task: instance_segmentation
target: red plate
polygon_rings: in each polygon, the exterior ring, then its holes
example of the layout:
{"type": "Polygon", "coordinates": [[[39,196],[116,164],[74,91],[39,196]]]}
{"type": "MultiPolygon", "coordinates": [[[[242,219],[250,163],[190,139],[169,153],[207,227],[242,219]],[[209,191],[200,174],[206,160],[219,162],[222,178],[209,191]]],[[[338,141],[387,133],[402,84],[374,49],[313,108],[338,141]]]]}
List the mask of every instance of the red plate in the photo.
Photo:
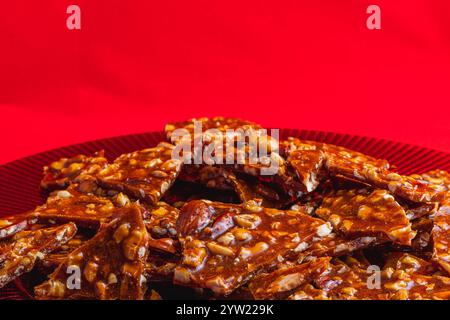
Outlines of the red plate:
{"type": "MultiPolygon", "coordinates": [[[[123,153],[154,146],[165,138],[164,132],[149,132],[151,133],[136,134],[93,141],[52,150],[11,162],[0,167],[0,216],[18,213],[32,209],[43,202],[39,190],[39,185],[42,174],[42,167],[62,157],[69,157],[79,154],[91,154],[96,151],[104,149],[108,158],[113,159],[123,153]]],[[[429,149],[385,140],[350,135],[303,130],[291,130],[285,129],[280,132],[281,138],[290,136],[340,145],[379,158],[387,159],[393,165],[397,166],[399,172],[404,174],[419,173],[434,169],[450,170],[450,154],[429,149]]],[[[18,282],[0,290],[0,299],[23,299],[28,297],[22,284],[18,282]]]]}

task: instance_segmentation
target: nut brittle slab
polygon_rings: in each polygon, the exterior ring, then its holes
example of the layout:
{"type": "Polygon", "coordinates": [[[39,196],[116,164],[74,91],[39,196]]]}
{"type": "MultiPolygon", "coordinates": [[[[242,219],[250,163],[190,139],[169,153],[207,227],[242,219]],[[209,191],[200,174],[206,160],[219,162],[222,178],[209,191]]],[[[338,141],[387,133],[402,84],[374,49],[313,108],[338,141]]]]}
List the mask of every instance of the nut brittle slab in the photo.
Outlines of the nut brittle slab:
{"type": "MultiPolygon", "coordinates": [[[[170,124],[166,125],[166,133],[171,141],[184,151],[183,155],[186,164],[195,163],[198,171],[194,180],[205,181],[203,169],[214,171],[219,166],[223,166],[230,170],[258,177],[262,175],[267,176],[279,175],[283,177],[278,183],[289,178],[285,175],[285,166],[284,159],[279,156],[278,139],[267,134],[267,130],[254,123],[238,119],[217,117],[212,119],[206,118],[194,119],[184,122],[170,124]],[[201,123],[203,131],[194,132],[194,121],[201,123]],[[175,137],[171,134],[178,129],[184,130],[186,134],[175,137]]],[[[221,179],[219,171],[219,177],[206,180],[211,187],[228,188],[226,182],[221,179]]],[[[188,166],[186,170],[191,170],[196,166],[188,166]]],[[[187,177],[193,176],[192,172],[187,177]]]]}
{"type": "Polygon", "coordinates": [[[335,233],[331,233],[331,234],[314,243],[304,251],[300,255],[297,261],[302,261],[309,260],[312,258],[325,257],[323,256],[333,257],[337,257],[348,254],[363,249],[377,245],[384,242],[376,237],[372,237],[368,236],[364,237],[358,237],[354,239],[348,239],[342,236],[335,233]]]}
{"type": "Polygon", "coordinates": [[[316,189],[321,181],[320,177],[323,166],[325,162],[325,154],[320,150],[296,150],[289,153],[287,161],[300,181],[303,187],[306,192],[311,192],[316,189]]]}
{"type": "Polygon", "coordinates": [[[0,288],[23,274],[32,270],[37,260],[43,259],[45,255],[59,248],[76,234],[77,229],[74,223],[69,223],[60,226],[32,231],[23,231],[17,234],[11,239],[0,247],[0,288]]]}
{"type": "Polygon", "coordinates": [[[438,201],[443,198],[445,190],[443,186],[437,185],[423,180],[419,180],[409,176],[404,176],[394,172],[362,162],[358,163],[350,159],[332,156],[327,158],[327,167],[330,172],[334,174],[340,174],[369,184],[375,187],[387,190],[396,195],[414,202],[425,202],[438,201]]]}
{"type": "Polygon", "coordinates": [[[378,278],[373,270],[369,271],[356,265],[350,266],[341,261],[333,261],[327,270],[315,278],[310,284],[302,286],[293,294],[288,298],[293,300],[318,299],[349,300],[411,300],[434,299],[448,299],[450,296],[450,278],[439,276],[430,276],[413,273],[409,273],[401,269],[397,270],[390,268],[382,270],[378,278]]]}
{"type": "Polygon", "coordinates": [[[207,288],[218,294],[227,295],[250,279],[253,275],[277,264],[290,254],[296,254],[307,247],[313,242],[331,233],[331,227],[324,221],[309,216],[300,212],[264,208],[251,201],[242,205],[235,205],[202,201],[191,201],[182,208],[178,222],[178,232],[183,238],[183,258],[182,265],[175,270],[174,280],[176,284],[207,288]]]}
{"type": "Polygon", "coordinates": [[[68,255],[74,250],[83,245],[96,234],[97,230],[93,229],[79,228],[77,232],[72,238],[55,250],[48,254],[42,259],[37,262],[36,268],[43,274],[49,274],[55,270],[61,263],[65,261],[68,255]]]}
{"type": "Polygon", "coordinates": [[[81,246],[70,253],[65,261],[49,276],[49,280],[34,288],[37,299],[73,299],[77,298],[92,299],[143,299],[145,291],[145,278],[143,274],[148,252],[148,235],[142,217],[141,208],[135,205],[130,205],[122,208],[122,214],[103,228],[91,239],[81,246]],[[69,287],[71,270],[79,270],[81,276],[77,287],[76,282],[69,287]]]}
{"type": "Polygon", "coordinates": [[[301,151],[320,151],[324,152],[326,158],[335,157],[346,159],[356,164],[365,164],[384,169],[388,169],[390,166],[386,160],[378,159],[356,151],[340,146],[313,141],[297,139],[299,138],[288,137],[287,139],[280,142],[280,153],[284,156],[288,157],[292,152],[300,150],[301,151]]]}
{"type": "MultiPolygon", "coordinates": [[[[244,131],[247,130],[258,130],[263,128],[260,125],[253,122],[248,121],[236,118],[230,118],[218,117],[208,118],[204,117],[202,118],[194,118],[186,121],[176,122],[166,124],[165,128],[165,132],[168,140],[173,142],[171,139],[174,131],[178,129],[182,129],[186,130],[188,134],[194,135],[194,121],[201,123],[202,127],[201,130],[204,131],[211,129],[215,129],[222,133],[226,133],[227,130],[235,130],[240,129],[244,131]]],[[[201,134],[204,132],[200,132],[201,134]]]]}
{"type": "Polygon", "coordinates": [[[65,189],[74,180],[81,175],[94,175],[106,167],[108,162],[104,155],[104,151],[99,151],[92,156],[78,155],[71,158],[63,158],[50,164],[49,166],[44,167],[44,176],[41,182],[41,188],[49,191],[57,189],[65,189]]]}
{"type": "Polygon", "coordinates": [[[249,288],[254,298],[257,300],[280,299],[285,298],[290,295],[290,293],[305,283],[309,283],[312,279],[325,271],[329,265],[330,258],[322,258],[307,262],[292,267],[282,268],[267,274],[262,274],[249,282],[249,288]]]}
{"type": "Polygon", "coordinates": [[[431,233],[433,241],[433,259],[438,263],[450,274],[450,198],[442,205],[432,219],[433,223],[433,227],[431,233]]]}
{"type": "Polygon", "coordinates": [[[4,217],[0,217],[0,240],[11,237],[15,234],[28,228],[28,227],[36,222],[36,220],[30,212],[24,213],[11,216],[4,217]]]}
{"type": "Polygon", "coordinates": [[[411,254],[402,252],[390,252],[383,267],[384,270],[391,268],[397,270],[403,270],[410,274],[414,273],[415,274],[429,275],[430,276],[438,272],[439,270],[433,262],[427,261],[411,254]]]}
{"type": "Polygon", "coordinates": [[[384,237],[397,243],[409,245],[416,234],[413,230],[404,210],[387,191],[378,189],[373,191],[363,189],[359,190],[339,190],[324,197],[322,205],[316,210],[316,214],[323,219],[330,221],[335,229],[345,235],[350,237],[361,236],[375,236],[384,237]]]}
{"type": "Polygon", "coordinates": [[[444,170],[432,170],[419,175],[412,175],[413,178],[420,180],[424,180],[428,182],[433,184],[442,186],[448,191],[450,191],[450,173],[444,170]]]}
{"type": "Polygon", "coordinates": [[[38,207],[32,212],[33,216],[40,221],[46,221],[55,223],[60,222],[74,222],[80,226],[90,228],[98,228],[101,224],[110,221],[114,216],[118,209],[112,199],[101,197],[91,194],[86,194],[78,192],[74,187],[67,190],[61,190],[55,192],[49,196],[45,204],[38,207]]]}
{"type": "Polygon", "coordinates": [[[180,172],[182,161],[172,157],[173,145],[163,142],[154,147],[122,155],[106,168],[97,174],[98,181],[101,186],[107,189],[109,188],[123,192],[131,197],[142,200],[150,204],[155,204],[171,186],[180,172]]]}
{"type": "Polygon", "coordinates": [[[437,201],[442,199],[445,188],[440,185],[432,183],[423,179],[418,179],[413,176],[404,176],[389,170],[390,165],[387,161],[368,156],[361,153],[338,146],[328,144],[302,140],[295,138],[289,138],[282,142],[281,151],[288,156],[291,153],[298,150],[314,150],[324,152],[326,160],[325,165],[329,172],[336,175],[341,175],[367,183],[375,187],[385,189],[390,191],[396,195],[415,202],[424,202],[437,201]]]}

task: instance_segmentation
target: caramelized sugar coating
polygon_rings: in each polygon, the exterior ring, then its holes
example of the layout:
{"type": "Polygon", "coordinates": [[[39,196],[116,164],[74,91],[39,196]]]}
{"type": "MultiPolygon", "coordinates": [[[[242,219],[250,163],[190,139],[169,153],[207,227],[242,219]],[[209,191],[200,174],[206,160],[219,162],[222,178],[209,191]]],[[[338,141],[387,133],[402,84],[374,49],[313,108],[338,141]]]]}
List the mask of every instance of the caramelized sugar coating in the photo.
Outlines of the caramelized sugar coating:
{"type": "Polygon", "coordinates": [[[434,216],[433,220],[433,226],[431,234],[433,242],[433,259],[436,261],[450,274],[450,200],[447,200],[440,208],[434,216]]]}
{"type": "Polygon", "coordinates": [[[71,158],[63,158],[50,164],[44,168],[44,176],[41,182],[41,188],[44,190],[50,191],[58,189],[63,189],[69,186],[69,184],[81,176],[86,175],[95,175],[107,166],[108,161],[104,156],[104,151],[99,151],[92,156],[78,155],[71,158]]]}
{"type": "Polygon", "coordinates": [[[330,174],[340,175],[366,183],[375,187],[387,190],[396,195],[415,202],[423,202],[438,201],[442,199],[446,190],[444,186],[412,176],[404,176],[389,170],[389,163],[384,160],[378,159],[341,147],[328,144],[301,140],[294,137],[282,142],[281,151],[288,155],[298,150],[321,151],[324,153],[326,160],[326,168],[330,174]]]}
{"type": "Polygon", "coordinates": [[[0,288],[4,286],[13,280],[25,273],[30,272],[33,268],[37,260],[44,259],[47,254],[59,248],[76,234],[77,230],[76,226],[72,222],[67,224],[50,228],[41,229],[34,231],[23,231],[17,234],[11,239],[0,247],[0,288]]]}
{"type": "Polygon", "coordinates": [[[230,118],[218,117],[208,118],[205,117],[201,118],[195,118],[187,121],[175,122],[166,124],[165,128],[165,132],[168,140],[171,141],[173,132],[178,129],[184,129],[188,134],[194,135],[194,121],[201,123],[202,131],[213,129],[217,130],[223,134],[228,130],[236,130],[240,129],[244,131],[249,130],[258,130],[263,128],[260,125],[253,122],[248,121],[235,118],[230,118]]]}
{"type": "Polygon", "coordinates": [[[144,270],[148,252],[148,241],[149,237],[143,221],[141,208],[135,205],[122,207],[120,216],[104,227],[91,239],[70,253],[54,272],[49,276],[49,280],[35,288],[36,299],[73,299],[77,298],[92,299],[143,299],[146,287],[146,280],[144,276],[144,270]],[[69,286],[70,277],[73,272],[77,272],[81,275],[79,285],[69,286]]]}
{"type": "Polygon", "coordinates": [[[307,262],[291,267],[285,268],[281,268],[271,273],[264,274],[255,278],[250,282],[249,287],[252,294],[255,299],[259,300],[278,299],[285,298],[296,289],[302,285],[308,283],[313,279],[323,273],[329,265],[329,258],[322,258],[307,262]]]}
{"type": "Polygon", "coordinates": [[[328,235],[331,231],[329,224],[322,220],[313,218],[301,212],[277,210],[260,207],[255,202],[249,202],[242,205],[235,205],[202,201],[191,201],[182,208],[178,222],[178,231],[183,240],[183,256],[182,265],[175,270],[174,283],[209,289],[218,294],[227,295],[250,279],[254,275],[275,265],[291,254],[296,254],[306,248],[316,240],[328,235]]]}
{"type": "Polygon", "coordinates": [[[112,198],[101,197],[91,194],[85,194],[80,192],[75,188],[70,188],[66,190],[55,191],[49,196],[45,204],[38,207],[31,214],[38,220],[42,222],[57,223],[73,221],[78,225],[84,227],[96,229],[103,223],[109,222],[117,212],[118,208],[112,198]]]}
{"type": "Polygon", "coordinates": [[[0,240],[8,238],[19,232],[24,230],[37,221],[33,216],[31,212],[26,213],[4,217],[0,217],[0,240]]]}
{"type": "Polygon", "coordinates": [[[120,191],[131,197],[138,199],[150,204],[155,204],[171,186],[177,177],[181,169],[182,161],[172,157],[172,151],[175,147],[169,143],[161,142],[158,146],[122,155],[115,160],[112,164],[97,174],[98,181],[103,188],[108,189],[112,189],[120,191]]]}
{"type": "Polygon", "coordinates": [[[319,299],[346,300],[417,300],[430,299],[437,300],[450,298],[450,278],[436,275],[436,276],[425,275],[389,267],[383,270],[379,273],[379,277],[374,277],[374,271],[366,268],[364,265],[350,265],[341,261],[335,261],[330,264],[326,271],[322,273],[309,283],[301,286],[288,298],[292,300],[315,300],[319,299]]]}
{"type": "Polygon", "coordinates": [[[366,236],[377,236],[401,244],[410,245],[412,240],[416,234],[413,230],[404,210],[386,190],[377,189],[373,191],[362,189],[360,190],[341,190],[332,193],[324,198],[321,206],[316,210],[316,214],[323,219],[331,222],[334,228],[344,235],[349,237],[366,236]]]}

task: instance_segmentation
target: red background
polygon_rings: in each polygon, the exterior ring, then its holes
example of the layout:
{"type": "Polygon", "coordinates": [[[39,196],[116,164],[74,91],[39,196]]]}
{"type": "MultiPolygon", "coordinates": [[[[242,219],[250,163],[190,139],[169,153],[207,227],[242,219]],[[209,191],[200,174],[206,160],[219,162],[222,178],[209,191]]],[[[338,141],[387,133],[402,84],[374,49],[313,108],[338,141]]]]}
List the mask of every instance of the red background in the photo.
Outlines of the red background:
{"type": "Polygon", "coordinates": [[[359,1],[325,0],[317,1],[207,0],[177,1],[47,0],[33,1],[13,0],[0,3],[0,111],[1,163],[59,146],[110,136],[162,129],[166,121],[205,115],[221,115],[248,118],[268,126],[314,129],[380,137],[450,151],[449,105],[450,101],[450,1],[359,1]],[[382,30],[367,30],[365,23],[368,4],[378,4],[382,11],[382,30]],[[71,4],[79,4],[82,12],[80,31],[71,31],[66,28],[66,7],[71,4]]]}

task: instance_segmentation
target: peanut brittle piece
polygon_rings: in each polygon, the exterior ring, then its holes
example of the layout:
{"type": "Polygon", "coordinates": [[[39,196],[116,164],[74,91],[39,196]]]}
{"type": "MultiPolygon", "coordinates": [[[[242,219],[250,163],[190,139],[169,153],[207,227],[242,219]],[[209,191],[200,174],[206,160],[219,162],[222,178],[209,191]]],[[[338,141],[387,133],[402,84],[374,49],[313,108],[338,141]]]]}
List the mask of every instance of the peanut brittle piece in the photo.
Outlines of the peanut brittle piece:
{"type": "Polygon", "coordinates": [[[296,289],[302,285],[309,282],[322,273],[329,267],[330,258],[322,258],[307,262],[291,267],[279,269],[270,273],[260,275],[250,281],[249,288],[253,296],[257,300],[282,299],[288,296],[296,289]]]}
{"type": "Polygon", "coordinates": [[[100,172],[97,176],[99,183],[102,187],[120,191],[130,196],[144,201],[150,204],[155,204],[170,187],[173,183],[180,172],[182,161],[178,159],[172,158],[173,145],[163,142],[155,147],[121,155],[110,165],[105,169],[100,172]]]}
{"type": "Polygon", "coordinates": [[[48,280],[35,288],[36,299],[74,299],[78,298],[93,299],[143,299],[146,290],[145,279],[143,274],[148,252],[148,235],[142,217],[141,207],[134,205],[129,205],[120,209],[122,213],[83,245],[71,252],[63,263],[50,275],[48,280]],[[82,275],[78,283],[71,283],[70,275],[76,270],[82,275]]]}
{"type": "Polygon", "coordinates": [[[322,149],[326,154],[327,160],[334,159],[344,159],[352,163],[362,165],[367,165],[371,167],[378,168],[382,170],[386,170],[390,168],[390,164],[386,160],[382,159],[378,159],[359,152],[348,149],[343,147],[330,144],[322,144],[322,149]]]}
{"type": "Polygon", "coordinates": [[[407,271],[400,269],[395,270],[391,268],[386,268],[381,273],[381,290],[387,292],[389,300],[446,300],[450,299],[450,278],[437,275],[427,275],[416,272],[407,271]]]}
{"type": "Polygon", "coordinates": [[[364,182],[376,187],[387,190],[396,195],[414,202],[428,202],[441,200],[444,196],[445,188],[423,180],[418,180],[410,176],[404,176],[399,174],[371,164],[363,162],[357,162],[352,159],[345,158],[338,156],[328,155],[326,165],[329,171],[334,174],[338,174],[364,182]]]}
{"type": "Polygon", "coordinates": [[[387,161],[368,156],[361,153],[338,146],[311,141],[306,141],[293,138],[289,138],[281,143],[281,154],[288,155],[296,150],[319,150],[323,151],[326,159],[325,165],[329,172],[336,175],[340,175],[360,181],[382,189],[390,190],[394,194],[415,202],[428,202],[441,200],[444,195],[445,188],[443,186],[410,176],[404,176],[388,170],[390,166],[387,161]]]}
{"type": "MultiPolygon", "coordinates": [[[[202,168],[201,164],[226,166],[228,169],[258,177],[262,175],[268,176],[285,174],[285,166],[284,159],[279,156],[278,149],[278,139],[267,134],[267,130],[263,129],[259,125],[238,119],[217,117],[211,119],[207,118],[193,119],[188,121],[166,125],[166,132],[170,141],[177,145],[177,152],[181,149],[184,151],[183,156],[185,164],[194,163],[202,168]],[[194,121],[199,121],[202,127],[194,131],[194,121]],[[176,129],[177,134],[173,135],[176,129]]],[[[211,183],[217,182],[214,178],[211,183]]],[[[219,186],[226,186],[226,184],[222,184],[219,186]]]]}
{"type": "MultiPolygon", "coordinates": [[[[310,299],[328,299],[328,291],[326,287],[318,289],[311,286],[310,281],[321,282],[324,277],[328,277],[333,270],[338,267],[335,263],[330,265],[330,258],[326,257],[313,260],[302,264],[289,267],[281,268],[271,273],[262,275],[251,281],[249,286],[255,299],[278,299],[287,297],[295,291],[294,295],[289,298],[299,300],[310,299]]],[[[354,256],[345,257],[345,262],[337,262],[341,265],[348,266],[347,271],[354,269],[364,269],[370,264],[361,254],[354,256]]]]}
{"type": "Polygon", "coordinates": [[[290,181],[294,178],[287,175],[286,162],[278,153],[277,151],[268,153],[268,155],[255,158],[257,160],[250,160],[249,155],[252,153],[247,149],[240,158],[235,154],[240,154],[239,150],[232,153],[236,155],[233,159],[241,159],[234,162],[228,161],[234,164],[225,165],[229,170],[250,175],[256,177],[265,177],[269,181],[279,183],[288,187],[295,183],[295,181],[290,181]]]}
{"type": "Polygon", "coordinates": [[[252,201],[239,205],[217,203],[205,201],[191,201],[182,208],[177,223],[177,229],[183,245],[183,258],[181,266],[176,268],[174,278],[175,284],[211,289],[216,294],[227,295],[250,279],[254,275],[274,266],[289,255],[296,255],[318,239],[328,235],[331,231],[330,225],[324,221],[313,218],[301,212],[262,208],[252,201]]]}
{"type": "Polygon", "coordinates": [[[76,234],[77,230],[75,224],[70,223],[63,225],[45,229],[41,229],[34,231],[23,231],[17,234],[4,245],[0,247],[0,288],[25,273],[30,272],[33,268],[37,260],[44,258],[45,255],[59,248],[76,234]]]}
{"type": "Polygon", "coordinates": [[[355,251],[379,244],[380,240],[375,237],[360,237],[353,239],[347,239],[335,233],[331,233],[331,234],[312,244],[311,246],[301,253],[299,261],[309,260],[312,258],[322,257],[327,256],[332,257],[336,257],[351,253],[355,251]]]}
{"type": "Polygon", "coordinates": [[[74,187],[67,190],[56,191],[49,197],[44,205],[39,206],[34,210],[33,214],[39,221],[58,222],[67,222],[71,221],[82,227],[93,228],[98,228],[100,224],[110,221],[116,213],[118,209],[111,199],[100,197],[90,194],[85,194],[78,192],[74,187]]]}
{"type": "Polygon", "coordinates": [[[434,264],[430,262],[408,253],[398,252],[390,252],[388,256],[385,264],[383,268],[385,270],[389,268],[396,270],[403,270],[408,273],[420,274],[425,275],[432,275],[438,271],[438,268],[434,264]]]}
{"type": "Polygon", "coordinates": [[[73,238],[69,240],[65,243],[59,248],[48,254],[41,260],[39,262],[37,266],[45,273],[48,274],[54,271],[60,264],[66,260],[68,255],[73,251],[79,247],[83,245],[92,237],[79,229],[77,234],[73,238]]]}
{"type": "MultiPolygon", "coordinates": [[[[408,279],[402,279],[400,283],[396,283],[404,287],[406,282],[408,287],[412,281],[413,285],[409,290],[405,289],[397,291],[391,295],[391,299],[402,300],[408,299],[411,300],[450,300],[450,278],[436,275],[434,276],[429,276],[418,274],[410,274],[408,279]]],[[[394,289],[397,285],[393,285],[394,289]]]]}
{"type": "Polygon", "coordinates": [[[424,180],[433,184],[442,186],[448,191],[450,191],[450,173],[444,170],[434,170],[418,175],[412,175],[413,178],[420,180],[424,180]]]}
{"type": "Polygon", "coordinates": [[[296,183],[296,179],[286,173],[286,162],[278,153],[278,139],[267,134],[267,130],[262,130],[260,126],[234,119],[213,118],[215,119],[202,119],[207,129],[216,130],[212,132],[194,131],[193,120],[174,125],[169,123],[167,132],[177,147],[177,153],[183,151],[183,159],[186,166],[181,178],[193,182],[199,182],[209,187],[227,190],[231,189],[230,184],[221,172],[220,168],[225,168],[228,172],[244,174],[259,178],[263,176],[267,181],[280,185],[290,197],[296,199],[300,194],[300,183],[296,183]],[[185,134],[179,131],[176,137],[171,136],[175,129],[185,129],[185,134]],[[238,130],[231,132],[225,132],[229,129],[238,130]],[[222,120],[230,124],[223,125],[222,120]]]}
{"type": "Polygon", "coordinates": [[[19,214],[11,216],[4,217],[0,217],[0,240],[10,237],[17,233],[26,229],[31,225],[35,223],[36,219],[32,215],[31,213],[27,212],[28,213],[19,214]]]}
{"type": "Polygon", "coordinates": [[[311,151],[315,150],[324,152],[325,158],[336,157],[349,160],[351,162],[357,164],[367,164],[376,167],[386,169],[390,167],[389,163],[385,160],[375,158],[356,151],[351,150],[340,146],[318,142],[316,141],[303,140],[296,138],[290,137],[285,140],[280,142],[280,154],[287,157],[294,151],[311,151]]]}
{"type": "MultiPolygon", "coordinates": [[[[260,276],[251,281],[249,286],[256,300],[257,299],[265,299],[284,298],[295,291],[294,295],[289,298],[295,300],[316,299],[330,299],[329,295],[328,288],[324,286],[318,289],[313,287],[310,282],[317,282],[322,284],[324,278],[335,279],[329,275],[337,268],[340,268],[338,274],[344,272],[349,272],[354,269],[358,270],[364,270],[371,265],[360,251],[352,256],[344,257],[345,261],[335,260],[333,264],[330,264],[330,257],[315,259],[299,265],[281,268],[271,273],[260,276]],[[342,265],[347,269],[340,269],[342,265]]],[[[334,295],[330,294],[331,298],[334,295]]]]}
{"type": "Polygon", "coordinates": [[[194,135],[195,131],[194,121],[201,123],[201,127],[199,131],[200,135],[205,131],[211,129],[217,130],[223,134],[228,130],[235,130],[240,129],[244,131],[247,130],[258,130],[263,128],[259,125],[252,122],[235,118],[228,118],[220,117],[208,118],[204,117],[202,118],[196,118],[185,121],[166,124],[165,128],[165,132],[169,141],[171,141],[172,135],[173,132],[178,129],[182,129],[186,130],[188,134],[194,135]]]}
{"type": "Polygon", "coordinates": [[[376,288],[368,288],[368,276],[367,271],[357,267],[352,268],[341,261],[334,261],[326,271],[316,277],[311,283],[303,285],[296,290],[295,293],[288,297],[288,300],[386,300],[389,294],[376,288]]]}
{"type": "Polygon", "coordinates": [[[450,198],[439,208],[438,212],[434,215],[433,219],[433,227],[431,233],[433,241],[433,258],[436,262],[440,264],[442,268],[450,274],[450,198]]]}
{"type": "Polygon", "coordinates": [[[386,239],[401,244],[410,245],[412,240],[416,234],[411,228],[411,223],[407,218],[404,210],[386,190],[375,190],[371,192],[365,189],[359,190],[339,190],[330,194],[324,198],[322,205],[316,211],[316,215],[326,220],[330,221],[334,228],[347,237],[374,236],[386,239]]]}
{"type": "Polygon", "coordinates": [[[306,192],[311,192],[316,189],[320,182],[320,177],[323,165],[325,161],[325,157],[324,153],[320,150],[296,150],[289,153],[287,160],[289,164],[293,169],[296,175],[300,181],[303,187],[306,192]]]}
{"type": "Polygon", "coordinates": [[[299,300],[308,299],[317,300],[321,299],[344,300],[387,300],[389,296],[388,292],[382,288],[373,287],[368,285],[369,283],[368,278],[371,274],[360,268],[352,268],[342,262],[336,262],[329,265],[328,269],[314,279],[311,284],[313,288],[303,287],[299,288],[296,292],[289,297],[290,300],[299,300]]]}
{"type": "Polygon", "coordinates": [[[262,176],[271,181],[290,187],[287,183],[294,179],[286,174],[286,165],[285,160],[278,154],[278,140],[262,133],[257,133],[249,138],[251,141],[244,140],[243,138],[235,138],[242,139],[237,141],[220,140],[202,145],[192,145],[192,141],[188,140],[177,143],[177,152],[182,153],[184,163],[188,165],[186,171],[190,176],[197,175],[195,182],[200,181],[211,187],[228,189],[226,182],[220,177],[221,173],[220,168],[224,168],[228,171],[241,173],[256,177],[262,176]],[[208,181],[208,175],[213,178],[208,181]],[[191,147],[194,151],[189,153],[191,147]],[[195,168],[199,170],[195,174],[195,168]],[[191,163],[197,164],[194,167],[191,163]],[[203,155],[200,159],[198,155],[203,155]]]}
{"type": "Polygon", "coordinates": [[[96,153],[91,157],[84,155],[80,155],[70,158],[63,158],[50,164],[49,166],[44,167],[44,176],[41,182],[41,188],[45,190],[65,189],[68,185],[78,177],[85,174],[90,175],[94,175],[106,167],[108,162],[103,153],[105,152],[101,151],[96,153]]]}
{"type": "Polygon", "coordinates": [[[387,268],[379,272],[375,268],[367,270],[365,266],[353,265],[351,266],[341,261],[334,261],[330,266],[328,270],[322,273],[312,280],[310,284],[313,287],[302,287],[289,297],[289,299],[322,299],[345,300],[409,300],[432,299],[446,299],[450,298],[450,278],[439,276],[430,276],[414,273],[410,273],[400,269],[387,268]]]}

